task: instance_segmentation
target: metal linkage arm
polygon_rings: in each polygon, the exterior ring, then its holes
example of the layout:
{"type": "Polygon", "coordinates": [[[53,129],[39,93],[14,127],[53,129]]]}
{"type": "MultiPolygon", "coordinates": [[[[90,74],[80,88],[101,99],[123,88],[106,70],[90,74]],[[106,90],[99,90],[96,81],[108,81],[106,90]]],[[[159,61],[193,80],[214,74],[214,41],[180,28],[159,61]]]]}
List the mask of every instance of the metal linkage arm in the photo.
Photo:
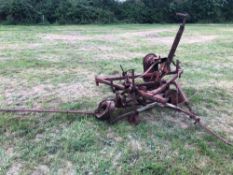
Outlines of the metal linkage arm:
{"type": "Polygon", "coordinates": [[[181,24],[179,29],[173,42],[172,46],[168,55],[167,62],[166,64],[169,70],[170,70],[170,65],[173,61],[173,59],[175,55],[176,50],[178,46],[182,36],[185,28],[185,24],[187,19],[189,15],[187,14],[179,13],[177,13],[175,14],[183,19],[182,24],[181,24]]]}

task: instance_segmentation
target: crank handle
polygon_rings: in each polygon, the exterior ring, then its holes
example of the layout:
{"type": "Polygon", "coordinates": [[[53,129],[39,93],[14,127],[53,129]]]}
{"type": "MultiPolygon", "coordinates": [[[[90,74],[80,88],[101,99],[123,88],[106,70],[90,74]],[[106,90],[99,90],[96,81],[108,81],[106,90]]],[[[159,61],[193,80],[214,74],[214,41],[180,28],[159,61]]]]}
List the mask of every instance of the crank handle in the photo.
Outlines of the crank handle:
{"type": "Polygon", "coordinates": [[[175,14],[183,19],[182,24],[184,25],[185,24],[187,19],[189,16],[189,14],[187,13],[177,13],[175,14]]]}

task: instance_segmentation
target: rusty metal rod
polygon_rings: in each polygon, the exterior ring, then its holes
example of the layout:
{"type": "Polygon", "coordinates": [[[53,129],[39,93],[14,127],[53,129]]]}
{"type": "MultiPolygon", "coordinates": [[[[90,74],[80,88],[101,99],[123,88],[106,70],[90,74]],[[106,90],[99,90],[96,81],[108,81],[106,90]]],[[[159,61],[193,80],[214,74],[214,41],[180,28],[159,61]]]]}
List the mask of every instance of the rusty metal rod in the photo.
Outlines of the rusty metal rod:
{"type": "Polygon", "coordinates": [[[108,85],[112,87],[114,87],[120,90],[124,90],[124,86],[118,84],[114,84],[114,83],[108,80],[100,78],[96,76],[95,79],[97,85],[101,84],[100,83],[108,85]]]}
{"type": "Polygon", "coordinates": [[[178,16],[182,17],[183,21],[177,33],[173,42],[172,46],[168,55],[167,64],[168,67],[170,67],[171,62],[172,62],[175,55],[176,50],[178,46],[182,36],[185,29],[186,18],[189,16],[186,14],[177,13],[177,17],[178,16]]]}
{"type": "Polygon", "coordinates": [[[176,75],[174,75],[174,77],[170,80],[166,82],[166,83],[162,85],[158,88],[154,90],[150,91],[149,92],[154,95],[156,95],[162,92],[163,91],[172,83],[178,78],[183,71],[181,69],[179,70],[178,71],[176,75]]]}
{"type": "Polygon", "coordinates": [[[70,110],[65,110],[49,109],[46,110],[42,109],[0,109],[0,113],[59,113],[72,114],[76,114],[91,115],[95,115],[95,113],[93,112],[86,111],[70,110]]]}
{"type": "Polygon", "coordinates": [[[145,106],[143,106],[139,108],[135,111],[135,110],[130,111],[119,116],[115,118],[110,121],[112,123],[114,123],[120,120],[130,116],[133,115],[137,114],[152,108],[156,106],[158,106],[159,103],[155,102],[148,104],[145,106]]]}
{"type": "MultiPolygon", "coordinates": [[[[109,77],[101,76],[102,77],[96,76],[99,78],[106,80],[112,81],[123,80],[127,78],[122,76],[118,75],[120,76],[107,76],[109,77]]],[[[130,79],[135,78],[146,77],[150,77],[154,75],[154,73],[149,73],[145,74],[144,75],[142,74],[135,74],[134,77],[132,75],[128,75],[128,76],[130,79]]]]}
{"type": "Polygon", "coordinates": [[[199,117],[191,112],[183,110],[183,109],[179,107],[169,103],[163,104],[156,102],[154,102],[142,107],[141,107],[137,109],[136,114],[135,111],[131,111],[121,115],[112,120],[111,123],[114,123],[119,120],[123,119],[132,115],[134,115],[142,112],[152,108],[156,106],[162,107],[166,107],[183,113],[187,115],[186,117],[195,121],[195,124],[197,124],[210,134],[212,135],[221,141],[225,144],[232,146],[233,144],[226,140],[220,136],[218,135],[210,129],[204,124],[200,121],[200,117],[199,117]]]}
{"type": "Polygon", "coordinates": [[[167,103],[163,106],[166,107],[168,107],[169,108],[183,113],[187,115],[187,118],[192,119],[196,122],[194,123],[197,124],[210,134],[214,136],[221,141],[226,144],[232,146],[233,144],[226,140],[222,137],[218,135],[210,129],[204,124],[201,122],[200,117],[199,117],[191,112],[183,110],[183,109],[179,107],[169,103],[167,103]]]}

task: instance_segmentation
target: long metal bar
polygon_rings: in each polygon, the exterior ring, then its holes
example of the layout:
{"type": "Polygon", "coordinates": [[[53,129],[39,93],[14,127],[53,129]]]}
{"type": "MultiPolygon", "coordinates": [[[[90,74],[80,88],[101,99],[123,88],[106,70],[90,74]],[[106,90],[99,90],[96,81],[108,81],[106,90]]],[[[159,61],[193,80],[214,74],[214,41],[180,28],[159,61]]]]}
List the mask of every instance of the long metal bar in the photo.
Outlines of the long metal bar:
{"type": "Polygon", "coordinates": [[[160,103],[154,102],[149,104],[148,104],[145,106],[143,106],[137,109],[136,111],[134,110],[131,111],[123,114],[115,118],[110,121],[112,123],[114,123],[120,120],[135,114],[135,112],[138,113],[140,113],[147,110],[152,108],[156,106],[158,106],[158,104],[162,105],[160,103]]]}
{"type": "MultiPolygon", "coordinates": [[[[118,75],[120,76],[113,76],[103,77],[105,76],[101,77],[97,77],[98,79],[102,79],[111,81],[122,80],[123,80],[127,77],[122,76],[118,75]]],[[[130,79],[134,78],[145,77],[150,77],[154,75],[154,73],[148,73],[146,74],[135,74],[135,76],[133,77],[132,75],[128,75],[128,76],[130,79]]]]}
{"type": "Polygon", "coordinates": [[[178,46],[184,31],[185,27],[186,18],[189,16],[186,14],[177,13],[177,16],[181,16],[183,19],[183,20],[182,24],[181,24],[179,29],[173,42],[172,46],[168,55],[167,63],[167,67],[170,68],[170,64],[171,64],[175,55],[176,50],[178,46]]]}
{"type": "Polygon", "coordinates": [[[61,110],[51,109],[47,110],[41,109],[0,109],[0,113],[59,113],[72,114],[76,114],[91,115],[95,115],[95,113],[93,112],[86,111],[70,110],[61,110]]]}
{"type": "MultiPolygon", "coordinates": [[[[225,140],[225,139],[218,135],[206,126],[206,125],[201,122],[200,117],[199,117],[191,112],[183,110],[183,109],[179,107],[169,103],[162,104],[157,102],[154,102],[142,107],[141,107],[137,109],[137,113],[140,113],[147,110],[152,108],[156,106],[162,107],[166,107],[177,111],[186,114],[185,116],[189,119],[191,119],[195,121],[195,124],[197,124],[210,134],[212,135],[224,143],[228,145],[232,146],[233,144],[228,141],[225,140]]],[[[115,123],[117,121],[125,118],[135,114],[135,112],[134,110],[127,113],[121,115],[117,117],[113,120],[112,119],[111,123],[115,123]]]]}
{"type": "Polygon", "coordinates": [[[181,75],[183,71],[182,70],[178,70],[177,74],[175,75],[174,76],[171,80],[167,81],[166,83],[162,85],[158,88],[154,90],[150,91],[149,92],[154,95],[161,93],[163,91],[173,82],[180,76],[180,73],[181,75]]]}
{"type": "Polygon", "coordinates": [[[111,81],[97,77],[95,77],[96,84],[99,85],[99,83],[102,83],[110,86],[116,88],[120,90],[124,90],[124,86],[117,84],[116,84],[111,81]]]}
{"type": "Polygon", "coordinates": [[[163,106],[166,107],[168,107],[169,108],[183,113],[187,115],[189,117],[186,117],[195,121],[195,124],[197,124],[210,134],[214,136],[221,141],[226,144],[232,146],[233,144],[223,138],[222,137],[218,135],[210,129],[204,124],[201,122],[200,117],[199,117],[191,112],[183,110],[183,109],[179,107],[169,103],[167,103],[163,106]]]}

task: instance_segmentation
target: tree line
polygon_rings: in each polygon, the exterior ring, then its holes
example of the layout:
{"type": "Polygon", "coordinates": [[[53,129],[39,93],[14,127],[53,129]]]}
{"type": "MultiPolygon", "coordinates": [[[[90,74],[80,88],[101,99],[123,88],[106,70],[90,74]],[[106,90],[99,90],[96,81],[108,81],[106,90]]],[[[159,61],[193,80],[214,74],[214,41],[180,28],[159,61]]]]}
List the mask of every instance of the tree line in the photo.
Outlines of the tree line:
{"type": "Polygon", "coordinates": [[[189,13],[191,17],[189,22],[229,22],[233,21],[233,0],[126,0],[122,1],[116,0],[0,0],[0,23],[11,24],[38,24],[42,23],[47,24],[79,24],[102,23],[161,23],[176,22],[175,12],[185,12],[189,13]]]}

